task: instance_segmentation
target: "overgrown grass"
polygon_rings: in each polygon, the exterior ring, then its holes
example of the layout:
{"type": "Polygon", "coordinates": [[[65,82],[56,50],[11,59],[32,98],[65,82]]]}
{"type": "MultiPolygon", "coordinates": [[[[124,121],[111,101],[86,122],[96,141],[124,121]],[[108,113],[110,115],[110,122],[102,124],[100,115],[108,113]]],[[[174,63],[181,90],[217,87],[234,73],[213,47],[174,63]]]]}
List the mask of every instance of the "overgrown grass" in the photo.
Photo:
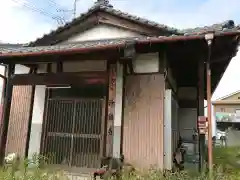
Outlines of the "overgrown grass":
{"type": "Polygon", "coordinates": [[[9,164],[7,164],[3,167],[0,170],[0,179],[7,180],[67,180],[67,176],[64,176],[63,172],[57,171],[52,170],[47,164],[48,163],[48,159],[44,157],[34,155],[31,159],[19,160],[15,160],[9,164]]]}
{"type": "MultiPolygon", "coordinates": [[[[211,180],[240,180],[240,148],[238,147],[222,148],[224,147],[216,147],[214,150],[214,162],[216,165],[211,179],[207,173],[202,173],[190,172],[184,171],[180,173],[161,172],[153,168],[147,171],[137,171],[130,174],[126,170],[122,175],[121,180],[211,180]]],[[[45,157],[35,156],[30,160],[25,160],[21,162],[14,162],[10,165],[0,169],[0,180],[61,180],[65,180],[69,179],[62,173],[64,172],[55,171],[48,167],[47,163],[48,161],[45,157]]],[[[117,179],[112,177],[108,179],[117,179]]]]}

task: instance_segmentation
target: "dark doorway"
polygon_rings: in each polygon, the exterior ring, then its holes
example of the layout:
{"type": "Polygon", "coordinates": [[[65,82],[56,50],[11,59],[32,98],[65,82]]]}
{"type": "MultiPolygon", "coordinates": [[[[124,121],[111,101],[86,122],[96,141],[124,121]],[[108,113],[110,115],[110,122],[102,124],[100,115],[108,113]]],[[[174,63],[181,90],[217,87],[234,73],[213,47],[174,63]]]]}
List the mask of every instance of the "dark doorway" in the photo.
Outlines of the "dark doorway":
{"type": "Polygon", "coordinates": [[[101,86],[87,86],[85,87],[72,87],[68,89],[49,89],[46,108],[45,119],[44,137],[42,144],[43,149],[42,150],[43,155],[49,156],[50,154],[51,164],[62,165],[70,167],[99,168],[100,164],[100,159],[103,152],[103,142],[105,111],[105,87],[101,86]]]}

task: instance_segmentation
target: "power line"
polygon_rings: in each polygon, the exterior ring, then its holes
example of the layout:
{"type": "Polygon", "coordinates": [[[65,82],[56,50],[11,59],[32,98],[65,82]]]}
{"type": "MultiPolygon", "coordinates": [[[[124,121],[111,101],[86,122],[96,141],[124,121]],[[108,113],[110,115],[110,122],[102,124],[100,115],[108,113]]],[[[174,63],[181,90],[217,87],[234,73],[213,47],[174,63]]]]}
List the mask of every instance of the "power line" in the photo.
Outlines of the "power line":
{"type": "Polygon", "coordinates": [[[62,12],[69,11],[58,4],[53,0],[48,0],[48,4],[49,4],[56,9],[57,12],[62,12]]]}
{"type": "Polygon", "coordinates": [[[25,1],[20,2],[20,0],[11,0],[14,2],[21,5],[21,6],[34,12],[37,12],[41,14],[54,20],[60,25],[64,24],[65,22],[64,18],[63,18],[59,16],[57,16],[51,13],[47,12],[43,9],[35,7],[35,6],[30,4],[30,2],[25,0],[25,1]]]}

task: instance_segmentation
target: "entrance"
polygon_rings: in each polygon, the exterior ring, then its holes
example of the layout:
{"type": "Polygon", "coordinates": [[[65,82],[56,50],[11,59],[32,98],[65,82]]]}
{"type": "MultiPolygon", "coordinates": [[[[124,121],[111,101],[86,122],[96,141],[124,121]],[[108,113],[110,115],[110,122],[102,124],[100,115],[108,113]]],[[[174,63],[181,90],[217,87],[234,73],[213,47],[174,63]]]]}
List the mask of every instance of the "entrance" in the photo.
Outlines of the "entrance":
{"type": "Polygon", "coordinates": [[[43,155],[50,156],[51,164],[60,165],[70,167],[99,168],[101,159],[103,152],[103,143],[105,111],[105,104],[104,91],[103,87],[74,87],[76,88],[64,89],[55,89],[49,90],[49,97],[47,98],[47,102],[45,120],[44,136],[42,144],[43,149],[42,150],[43,155]]]}

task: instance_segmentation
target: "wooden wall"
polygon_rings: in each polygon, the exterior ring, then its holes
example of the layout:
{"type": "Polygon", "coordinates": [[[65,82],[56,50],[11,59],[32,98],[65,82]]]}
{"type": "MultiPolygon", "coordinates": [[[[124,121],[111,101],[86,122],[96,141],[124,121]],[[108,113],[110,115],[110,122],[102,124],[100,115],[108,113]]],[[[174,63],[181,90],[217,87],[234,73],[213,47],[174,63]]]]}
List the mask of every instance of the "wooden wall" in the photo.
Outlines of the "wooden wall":
{"type": "Polygon", "coordinates": [[[7,142],[6,149],[6,154],[11,153],[16,153],[22,157],[24,157],[27,137],[27,133],[28,127],[29,117],[31,102],[31,98],[32,86],[14,86],[13,89],[12,101],[10,113],[9,125],[7,142]]]}
{"type": "Polygon", "coordinates": [[[162,74],[148,74],[142,75],[131,75],[126,77],[125,92],[124,117],[123,128],[123,153],[127,162],[137,167],[142,168],[148,168],[153,165],[159,168],[163,168],[163,111],[164,95],[165,87],[164,78],[162,74]]]}

